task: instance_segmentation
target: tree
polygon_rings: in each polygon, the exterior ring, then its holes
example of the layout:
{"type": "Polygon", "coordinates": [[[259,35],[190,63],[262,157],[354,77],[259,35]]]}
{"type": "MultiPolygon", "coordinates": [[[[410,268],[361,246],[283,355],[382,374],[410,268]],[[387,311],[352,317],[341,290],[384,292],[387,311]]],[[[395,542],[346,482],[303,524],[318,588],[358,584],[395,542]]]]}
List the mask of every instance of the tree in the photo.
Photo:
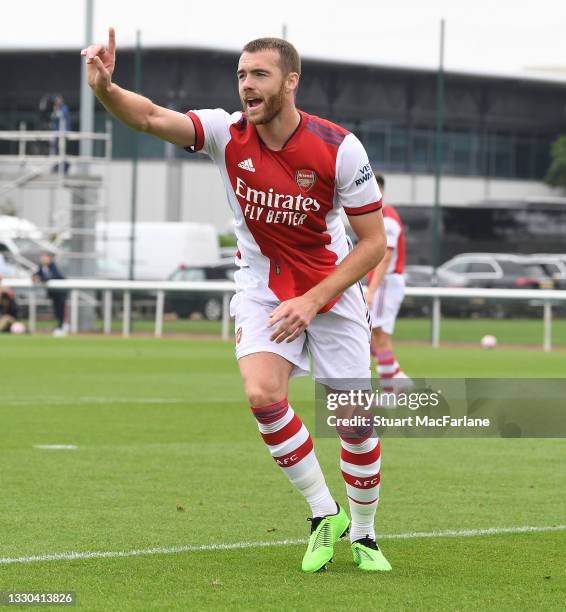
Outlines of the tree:
{"type": "Polygon", "coordinates": [[[566,136],[561,136],[555,140],[551,146],[551,164],[544,181],[550,186],[555,187],[566,187],[566,136]]]}

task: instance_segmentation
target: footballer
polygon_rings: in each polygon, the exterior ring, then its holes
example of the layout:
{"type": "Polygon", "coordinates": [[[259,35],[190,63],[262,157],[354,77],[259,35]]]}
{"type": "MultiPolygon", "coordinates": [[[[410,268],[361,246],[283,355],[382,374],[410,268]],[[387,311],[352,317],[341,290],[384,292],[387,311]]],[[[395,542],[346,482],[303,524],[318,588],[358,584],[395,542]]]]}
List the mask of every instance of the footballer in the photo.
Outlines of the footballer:
{"type": "Polygon", "coordinates": [[[354,561],[361,570],[384,571],[392,569],[376,542],[374,522],[380,489],[380,440],[371,429],[341,429],[341,468],[349,501],[349,513],[336,502],[327,485],[306,427],[288,401],[288,383],[291,376],[310,374],[309,355],[312,359],[315,381],[370,379],[370,337],[369,316],[359,280],[382,259],[386,248],[381,195],[364,148],[355,135],[335,124],[297,109],[295,102],[302,66],[296,49],[287,41],[275,38],[260,38],[244,45],[235,74],[243,110],[231,113],[219,108],[194,110],[184,114],[157,105],[145,97],[123,89],[111,81],[115,66],[115,33],[111,27],[107,46],[98,43],[84,49],[90,85],[100,102],[111,114],[132,128],[156,136],[188,150],[209,156],[219,169],[233,216],[238,245],[236,283],[238,289],[229,306],[235,319],[236,355],[247,399],[269,452],[292,484],[305,498],[312,513],[310,538],[301,565],[307,574],[323,569],[332,558],[336,541],[349,532],[354,561]],[[352,249],[340,213],[344,210],[359,241],[352,249]]]}

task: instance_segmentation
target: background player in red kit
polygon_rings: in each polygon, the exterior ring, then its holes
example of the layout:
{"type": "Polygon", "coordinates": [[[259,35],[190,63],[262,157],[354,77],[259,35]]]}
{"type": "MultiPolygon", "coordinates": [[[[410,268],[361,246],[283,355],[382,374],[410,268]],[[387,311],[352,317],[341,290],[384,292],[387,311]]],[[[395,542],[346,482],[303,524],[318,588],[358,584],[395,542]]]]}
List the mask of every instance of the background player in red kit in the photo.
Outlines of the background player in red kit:
{"type": "Polygon", "coordinates": [[[108,48],[95,44],[84,50],[90,85],[105,108],[125,124],[191,150],[204,152],[217,164],[225,185],[238,243],[237,292],[230,305],[236,320],[236,354],[247,397],[268,450],[294,486],[304,495],[312,510],[311,534],[301,567],[306,572],[318,571],[332,558],[335,542],[349,530],[354,561],[363,570],[387,570],[392,569],[375,542],[374,518],[379,496],[380,470],[380,442],[372,431],[341,429],[341,467],[347,490],[352,522],[330,494],[315,453],[309,432],[287,401],[289,376],[307,374],[311,355],[316,381],[332,380],[334,389],[349,388],[352,379],[369,379],[370,369],[368,312],[358,282],[384,255],[385,243],[380,194],[364,148],[354,135],[334,124],[296,109],[294,101],[300,78],[300,59],[294,47],[282,39],[259,39],[244,46],[236,72],[243,111],[230,114],[221,109],[191,111],[185,115],[153,104],[150,100],[121,88],[111,82],[115,63],[115,34],[110,28],[108,48]],[[359,243],[352,250],[339,215],[344,208],[358,237],[359,243]]]}
{"type": "MultiPolygon", "coordinates": [[[[387,247],[385,255],[370,275],[366,299],[372,316],[372,352],[377,362],[376,369],[383,391],[402,390],[413,383],[401,369],[394,355],[392,337],[396,318],[404,297],[405,283],[403,275],[405,262],[405,242],[403,224],[397,212],[392,206],[384,205],[382,209],[387,239],[387,247]]],[[[375,179],[383,195],[385,190],[385,179],[381,174],[375,173],[375,179]]]]}

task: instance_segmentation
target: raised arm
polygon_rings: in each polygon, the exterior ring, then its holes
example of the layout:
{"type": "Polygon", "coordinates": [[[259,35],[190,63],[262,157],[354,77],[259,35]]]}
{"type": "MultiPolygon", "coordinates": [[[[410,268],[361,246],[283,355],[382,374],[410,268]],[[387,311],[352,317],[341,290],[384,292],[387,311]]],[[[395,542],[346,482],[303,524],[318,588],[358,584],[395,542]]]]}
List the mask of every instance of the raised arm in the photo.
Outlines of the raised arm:
{"type": "Polygon", "coordinates": [[[157,105],[147,98],[122,88],[111,81],[115,66],[116,45],[114,28],[110,27],[109,32],[108,45],[96,44],[82,50],[80,54],[86,58],[88,81],[89,85],[103,106],[114,116],[119,120],[132,128],[158,137],[162,139],[184,147],[195,145],[195,131],[192,121],[184,114],[157,105]]]}

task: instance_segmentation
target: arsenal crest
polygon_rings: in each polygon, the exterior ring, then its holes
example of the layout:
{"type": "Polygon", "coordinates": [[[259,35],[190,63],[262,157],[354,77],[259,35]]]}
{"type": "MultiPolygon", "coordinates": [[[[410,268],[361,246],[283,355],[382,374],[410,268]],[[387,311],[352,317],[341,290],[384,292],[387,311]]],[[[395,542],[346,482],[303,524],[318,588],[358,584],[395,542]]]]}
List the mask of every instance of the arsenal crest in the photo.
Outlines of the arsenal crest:
{"type": "Polygon", "coordinates": [[[316,174],[313,170],[307,169],[297,170],[295,178],[296,182],[301,189],[308,191],[313,187],[316,181],[316,174]]]}

